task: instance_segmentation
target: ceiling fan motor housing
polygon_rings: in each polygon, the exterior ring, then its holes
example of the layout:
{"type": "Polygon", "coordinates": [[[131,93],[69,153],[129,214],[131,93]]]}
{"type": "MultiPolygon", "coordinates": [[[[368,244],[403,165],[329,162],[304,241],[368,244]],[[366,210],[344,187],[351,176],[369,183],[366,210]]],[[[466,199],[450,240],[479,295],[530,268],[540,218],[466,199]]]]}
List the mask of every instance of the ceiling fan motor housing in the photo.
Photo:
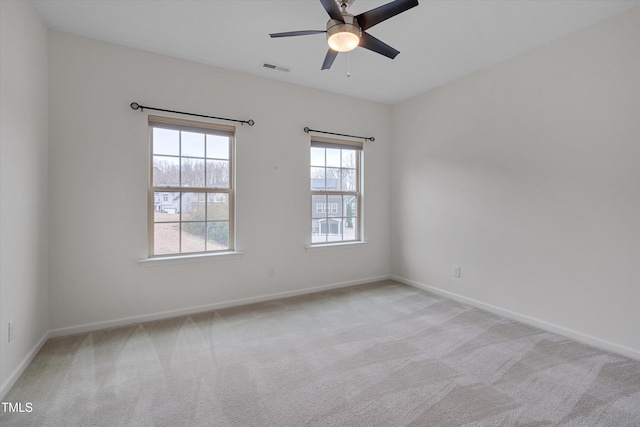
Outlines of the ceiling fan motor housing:
{"type": "Polygon", "coordinates": [[[327,30],[326,34],[329,45],[332,49],[340,52],[344,52],[352,50],[357,46],[362,35],[362,31],[357,21],[353,15],[347,13],[343,13],[344,23],[333,19],[330,19],[327,23],[327,30]]]}

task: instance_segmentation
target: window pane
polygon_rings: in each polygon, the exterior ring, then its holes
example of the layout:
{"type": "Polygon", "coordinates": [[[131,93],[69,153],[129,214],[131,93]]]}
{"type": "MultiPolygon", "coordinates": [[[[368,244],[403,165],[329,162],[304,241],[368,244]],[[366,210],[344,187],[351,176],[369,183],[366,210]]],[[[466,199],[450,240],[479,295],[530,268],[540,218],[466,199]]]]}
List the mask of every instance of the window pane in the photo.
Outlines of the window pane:
{"type": "Polygon", "coordinates": [[[207,220],[229,220],[229,198],[228,194],[224,193],[207,193],[207,220]]]}
{"type": "Polygon", "coordinates": [[[154,221],[158,222],[180,221],[180,193],[176,192],[154,192],[154,221]]]}
{"type": "Polygon", "coordinates": [[[327,215],[330,217],[343,217],[342,210],[342,195],[332,195],[328,196],[328,200],[327,215]]]}
{"type": "Polygon", "coordinates": [[[339,167],[341,166],[341,162],[340,149],[332,149],[328,148],[327,150],[326,148],[326,166],[331,167],[339,167]]]}
{"type": "Polygon", "coordinates": [[[181,181],[183,187],[204,187],[205,183],[205,176],[204,159],[199,159],[181,158],[181,181]]]}
{"type": "Polygon", "coordinates": [[[327,218],[327,241],[329,242],[342,241],[342,227],[343,223],[342,218],[327,218]]]}
{"type": "Polygon", "coordinates": [[[356,196],[343,196],[343,209],[345,213],[344,216],[354,218],[352,217],[357,217],[358,210],[357,209],[357,200],[356,196]]]}
{"type": "Polygon", "coordinates": [[[173,157],[157,156],[153,156],[153,186],[179,186],[179,158],[173,157]]]}
{"type": "Polygon", "coordinates": [[[353,240],[357,239],[357,218],[344,218],[343,241],[353,240]]]}
{"type": "Polygon", "coordinates": [[[335,191],[340,190],[341,184],[340,186],[341,176],[340,169],[336,168],[326,168],[326,190],[335,191]]]}
{"type": "Polygon", "coordinates": [[[346,168],[351,168],[355,169],[356,167],[356,151],[354,150],[342,150],[342,156],[341,167],[346,168]]]}
{"type": "Polygon", "coordinates": [[[312,219],[312,243],[326,243],[327,239],[326,231],[325,226],[327,221],[323,219],[312,219]]]}
{"type": "Polygon", "coordinates": [[[311,157],[310,162],[311,166],[325,166],[325,150],[324,148],[312,147],[311,150],[311,157]]]}
{"type": "Polygon", "coordinates": [[[179,232],[180,227],[179,223],[159,223],[154,225],[154,254],[159,255],[177,253],[180,251],[179,232]]]}
{"type": "Polygon", "coordinates": [[[182,156],[199,157],[204,157],[204,134],[198,133],[188,132],[182,131],[182,137],[181,144],[182,156]]]}
{"type": "Polygon", "coordinates": [[[206,158],[229,159],[229,137],[224,136],[212,135],[206,135],[206,158]]]}
{"type": "Polygon", "coordinates": [[[320,167],[311,167],[311,190],[325,190],[325,169],[320,167]]]}
{"type": "Polygon", "coordinates": [[[200,252],[205,251],[205,222],[194,222],[192,223],[182,223],[182,252],[200,252]]]}
{"type": "Polygon", "coordinates": [[[179,131],[159,128],[153,128],[153,154],[173,155],[178,156],[179,154],[179,131]]]}
{"type": "Polygon", "coordinates": [[[206,193],[192,193],[186,192],[182,194],[182,201],[181,205],[182,221],[205,221],[206,197],[206,193]]]}
{"type": "Polygon", "coordinates": [[[342,179],[341,186],[342,191],[357,191],[357,184],[356,169],[342,169],[341,172],[342,179]]]}
{"type": "Polygon", "coordinates": [[[312,195],[312,218],[323,218],[327,216],[327,196],[323,195],[312,195]]]}
{"type": "Polygon", "coordinates": [[[213,222],[207,222],[207,250],[224,250],[229,248],[229,221],[217,221],[213,222]]]}
{"type": "Polygon", "coordinates": [[[207,160],[206,163],[207,168],[206,177],[206,187],[214,187],[229,188],[229,161],[221,160],[207,160]]]}

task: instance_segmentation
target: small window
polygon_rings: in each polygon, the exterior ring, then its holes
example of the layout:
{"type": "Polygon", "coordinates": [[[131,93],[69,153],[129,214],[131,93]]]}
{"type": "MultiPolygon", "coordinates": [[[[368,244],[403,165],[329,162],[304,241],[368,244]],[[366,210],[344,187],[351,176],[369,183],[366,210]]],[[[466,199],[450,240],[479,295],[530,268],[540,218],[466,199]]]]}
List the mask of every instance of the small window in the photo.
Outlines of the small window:
{"type": "Polygon", "coordinates": [[[234,127],[217,125],[149,115],[151,146],[151,169],[149,199],[149,256],[158,256],[225,251],[233,250],[234,233],[233,214],[233,161],[234,127]]]}
{"type": "Polygon", "coordinates": [[[355,241],[361,240],[361,184],[362,143],[313,137],[311,141],[310,176],[311,202],[314,207],[311,220],[311,244],[322,244],[355,241]]]}

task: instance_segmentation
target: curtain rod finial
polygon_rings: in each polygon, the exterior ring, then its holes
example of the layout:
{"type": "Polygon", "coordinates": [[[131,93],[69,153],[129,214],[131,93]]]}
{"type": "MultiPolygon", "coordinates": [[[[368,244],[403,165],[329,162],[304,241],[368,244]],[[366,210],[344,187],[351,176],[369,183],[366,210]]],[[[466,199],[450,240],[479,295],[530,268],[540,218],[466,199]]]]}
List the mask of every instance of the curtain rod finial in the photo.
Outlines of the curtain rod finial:
{"type": "Polygon", "coordinates": [[[140,106],[137,102],[132,102],[130,105],[130,106],[133,110],[137,110],[141,107],[140,106]]]}

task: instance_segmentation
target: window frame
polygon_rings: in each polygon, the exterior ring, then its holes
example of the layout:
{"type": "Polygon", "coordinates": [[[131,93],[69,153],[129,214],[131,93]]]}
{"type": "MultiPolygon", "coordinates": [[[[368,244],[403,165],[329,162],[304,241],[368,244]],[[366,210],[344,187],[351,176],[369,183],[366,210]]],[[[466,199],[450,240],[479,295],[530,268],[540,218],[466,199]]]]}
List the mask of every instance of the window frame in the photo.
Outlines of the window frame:
{"type": "MultiPolygon", "coordinates": [[[[355,243],[364,243],[363,199],[364,147],[363,142],[331,138],[320,137],[313,135],[310,139],[309,153],[311,153],[311,149],[315,147],[328,149],[355,150],[355,169],[356,187],[355,191],[339,190],[315,190],[310,186],[311,205],[310,220],[310,237],[311,239],[310,248],[323,246],[352,245],[355,243]],[[342,220],[347,218],[346,212],[342,212],[342,217],[332,217],[331,206],[334,202],[330,201],[329,196],[342,196],[342,204],[341,209],[345,210],[344,200],[344,196],[354,196],[356,205],[355,214],[356,225],[354,239],[347,240],[337,240],[333,241],[329,240],[318,242],[313,242],[314,234],[314,220],[319,222],[323,219],[327,221],[327,227],[329,227],[328,220],[333,218],[342,220]],[[320,218],[315,217],[314,212],[314,203],[318,204],[320,202],[314,202],[314,196],[327,196],[323,203],[323,213],[324,217],[320,218]]],[[[312,165],[310,159],[309,168],[309,177],[312,181],[311,172],[312,168],[317,166],[312,165]]],[[[325,153],[325,173],[327,168],[335,168],[326,165],[326,151],[325,153]]],[[[342,225],[342,238],[344,239],[344,225],[342,225]]],[[[322,226],[319,225],[318,229],[322,232],[322,226]]],[[[342,164],[339,169],[343,169],[342,164]]]]}
{"type": "MultiPolygon", "coordinates": [[[[212,255],[231,252],[235,252],[235,126],[224,125],[215,123],[195,121],[163,116],[148,115],[149,141],[149,167],[147,233],[148,259],[191,257],[201,255],[212,255]],[[178,221],[180,225],[179,238],[179,252],[154,254],[155,228],[155,217],[154,194],[158,192],[175,193],[187,193],[202,194],[206,205],[208,198],[206,194],[224,193],[228,195],[229,205],[228,221],[229,227],[228,243],[227,248],[216,250],[210,250],[190,252],[182,252],[182,224],[192,222],[204,222],[206,228],[207,218],[202,221],[182,221],[182,213],[178,221]],[[205,186],[201,187],[179,186],[154,186],[154,165],[153,128],[159,128],[205,134],[205,148],[206,146],[206,134],[224,136],[229,138],[228,156],[229,168],[229,181],[227,187],[207,187],[205,178],[205,186]]],[[[191,158],[194,156],[183,156],[180,151],[176,158],[191,158]]],[[[204,161],[208,160],[205,153],[204,161]]],[[[205,232],[205,248],[206,244],[206,230],[205,232]]],[[[180,205],[184,203],[181,198],[180,205]]],[[[221,160],[212,158],[210,160],[221,160]]]]}

